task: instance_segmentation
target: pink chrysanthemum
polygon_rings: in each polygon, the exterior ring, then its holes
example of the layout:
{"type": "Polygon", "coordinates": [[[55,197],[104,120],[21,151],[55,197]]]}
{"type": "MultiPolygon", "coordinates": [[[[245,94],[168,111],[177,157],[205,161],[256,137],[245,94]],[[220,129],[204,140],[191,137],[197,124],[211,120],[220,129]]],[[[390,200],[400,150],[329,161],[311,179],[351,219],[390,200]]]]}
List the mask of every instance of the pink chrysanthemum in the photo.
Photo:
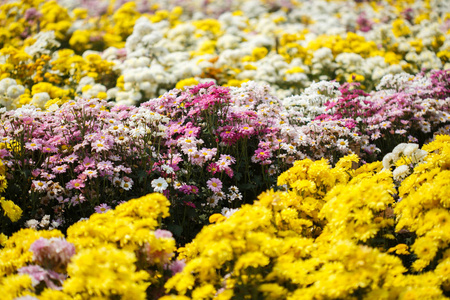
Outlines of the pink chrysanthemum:
{"type": "Polygon", "coordinates": [[[217,178],[213,178],[209,180],[208,179],[207,184],[208,188],[215,193],[220,192],[222,187],[222,182],[217,178]]]}
{"type": "Polygon", "coordinates": [[[83,181],[79,179],[73,179],[75,180],[71,180],[66,184],[66,188],[71,189],[76,189],[80,190],[85,187],[85,185],[83,181]]]}
{"type": "Polygon", "coordinates": [[[94,208],[96,213],[104,213],[110,210],[112,208],[105,203],[103,203],[99,205],[94,208]]]}

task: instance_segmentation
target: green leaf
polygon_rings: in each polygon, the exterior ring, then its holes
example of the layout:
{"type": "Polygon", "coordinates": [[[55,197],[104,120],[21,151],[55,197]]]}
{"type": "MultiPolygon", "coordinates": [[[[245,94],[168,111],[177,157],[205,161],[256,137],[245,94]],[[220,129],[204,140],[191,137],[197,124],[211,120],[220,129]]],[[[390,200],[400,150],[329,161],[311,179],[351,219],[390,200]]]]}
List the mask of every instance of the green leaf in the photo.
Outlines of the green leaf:
{"type": "Polygon", "coordinates": [[[183,231],[183,227],[179,225],[175,224],[169,224],[168,226],[167,224],[167,229],[173,233],[174,235],[178,237],[181,236],[181,235],[183,231]]]}

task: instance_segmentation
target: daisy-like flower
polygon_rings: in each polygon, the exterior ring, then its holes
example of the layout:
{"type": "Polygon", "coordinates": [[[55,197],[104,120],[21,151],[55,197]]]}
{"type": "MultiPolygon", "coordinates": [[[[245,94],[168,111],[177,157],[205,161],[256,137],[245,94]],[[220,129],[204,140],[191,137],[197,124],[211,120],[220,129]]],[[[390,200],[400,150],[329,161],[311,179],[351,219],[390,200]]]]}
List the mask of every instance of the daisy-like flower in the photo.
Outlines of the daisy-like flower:
{"type": "Polygon", "coordinates": [[[197,144],[201,144],[204,142],[200,139],[198,139],[192,136],[190,136],[188,137],[179,139],[177,143],[177,144],[183,148],[195,148],[197,144]]]}
{"type": "Polygon", "coordinates": [[[211,179],[207,181],[207,185],[209,189],[215,193],[217,193],[221,191],[222,187],[222,182],[217,178],[211,178],[211,179]]]}
{"type": "Polygon", "coordinates": [[[54,174],[46,173],[48,172],[43,172],[39,175],[43,178],[49,180],[54,179],[56,176],[54,174]]]}
{"type": "Polygon", "coordinates": [[[95,160],[91,158],[87,157],[83,160],[83,167],[86,168],[90,168],[95,167],[96,163],[95,165],[95,160]]]}
{"type": "Polygon", "coordinates": [[[231,208],[225,207],[223,209],[222,207],[221,214],[224,216],[228,218],[240,209],[238,208],[233,208],[235,209],[231,208]]]}
{"type": "Polygon", "coordinates": [[[170,166],[165,164],[161,166],[161,169],[167,174],[172,174],[174,173],[174,169],[170,166]]]}
{"type": "Polygon", "coordinates": [[[70,201],[73,206],[75,206],[86,201],[86,198],[81,194],[77,195],[76,195],[71,198],[70,201]]]}
{"type": "Polygon", "coordinates": [[[236,199],[241,200],[242,200],[243,197],[241,193],[239,192],[235,193],[232,193],[228,195],[229,199],[229,202],[236,200],[236,199]]]}
{"type": "Polygon", "coordinates": [[[201,148],[203,149],[199,151],[200,155],[201,156],[202,156],[205,161],[207,161],[213,158],[217,151],[217,149],[215,148],[211,149],[205,148],[201,148]]]}
{"type": "Polygon", "coordinates": [[[42,147],[42,152],[45,153],[54,153],[58,152],[58,150],[55,146],[51,145],[47,145],[42,147]]]}
{"type": "Polygon", "coordinates": [[[226,161],[232,164],[234,164],[236,161],[234,157],[230,155],[225,154],[221,154],[219,160],[220,161],[226,161]]]}
{"type": "Polygon", "coordinates": [[[130,190],[132,188],[133,182],[130,178],[129,180],[125,181],[127,180],[122,180],[121,184],[120,185],[121,188],[125,190],[130,190]]]}
{"type": "Polygon", "coordinates": [[[78,157],[76,154],[72,154],[64,158],[64,161],[68,163],[72,163],[76,161],[77,161],[78,157]]]}
{"type": "Polygon", "coordinates": [[[292,154],[296,152],[297,151],[296,147],[291,144],[286,143],[282,143],[281,146],[282,149],[286,150],[288,154],[292,154]]]}
{"type": "Polygon", "coordinates": [[[26,149],[34,151],[37,150],[41,149],[42,145],[38,143],[32,142],[27,142],[25,145],[25,147],[26,149]]]}
{"type": "Polygon", "coordinates": [[[79,179],[73,179],[75,180],[71,180],[66,184],[66,188],[69,189],[76,189],[81,190],[85,185],[83,181],[79,179]]]}
{"type": "Polygon", "coordinates": [[[263,161],[271,157],[271,153],[270,150],[269,150],[258,148],[259,149],[255,150],[255,155],[256,161],[263,161]]]}
{"type": "Polygon", "coordinates": [[[84,171],[83,174],[84,174],[88,177],[91,178],[95,178],[99,175],[98,174],[97,170],[88,169],[84,171]]]}
{"type": "Polygon", "coordinates": [[[237,186],[230,186],[229,189],[230,192],[235,193],[239,193],[239,190],[237,186]]]}
{"type": "Polygon", "coordinates": [[[160,177],[159,178],[152,181],[151,184],[154,189],[155,193],[156,192],[162,193],[165,190],[167,189],[168,185],[167,181],[164,178],[160,177]]]}
{"type": "Polygon", "coordinates": [[[105,203],[103,203],[99,205],[94,208],[96,213],[104,213],[110,210],[112,208],[105,203]]]}
{"type": "Polygon", "coordinates": [[[33,187],[35,191],[42,192],[47,190],[48,184],[46,182],[38,180],[33,180],[32,183],[32,189],[33,187]]]}
{"type": "Polygon", "coordinates": [[[195,147],[190,147],[192,148],[183,148],[181,149],[183,153],[189,156],[193,156],[193,155],[197,154],[198,151],[197,150],[195,147]]]}
{"type": "Polygon", "coordinates": [[[114,168],[112,162],[110,161],[99,161],[101,162],[97,163],[97,168],[102,171],[108,170],[112,170],[114,168]]]}
{"type": "Polygon", "coordinates": [[[343,150],[347,148],[348,146],[348,141],[343,139],[338,139],[337,141],[337,145],[339,149],[343,150]]]}
{"type": "Polygon", "coordinates": [[[93,143],[91,145],[93,150],[95,150],[97,152],[106,151],[110,149],[110,147],[107,143],[106,141],[102,140],[98,139],[100,140],[97,140],[93,143]]]}
{"type": "MultiPolygon", "coordinates": [[[[219,199],[217,197],[213,196],[209,197],[208,197],[206,201],[208,205],[212,207],[216,207],[218,204],[219,199]]],[[[204,205],[203,203],[202,205],[204,205]]]]}
{"type": "Polygon", "coordinates": [[[223,160],[219,160],[215,166],[218,167],[219,170],[222,171],[226,170],[228,167],[229,169],[229,167],[231,163],[229,161],[223,160]]]}
{"type": "Polygon", "coordinates": [[[52,171],[56,174],[60,174],[65,173],[68,168],[68,165],[67,164],[63,164],[63,165],[56,166],[52,168],[52,171]]]}
{"type": "Polygon", "coordinates": [[[385,121],[380,124],[380,128],[385,129],[389,128],[391,127],[391,123],[389,121],[385,121]]]}
{"type": "Polygon", "coordinates": [[[252,127],[246,124],[245,125],[239,128],[239,132],[244,135],[252,135],[254,133],[255,129],[252,127]]]}

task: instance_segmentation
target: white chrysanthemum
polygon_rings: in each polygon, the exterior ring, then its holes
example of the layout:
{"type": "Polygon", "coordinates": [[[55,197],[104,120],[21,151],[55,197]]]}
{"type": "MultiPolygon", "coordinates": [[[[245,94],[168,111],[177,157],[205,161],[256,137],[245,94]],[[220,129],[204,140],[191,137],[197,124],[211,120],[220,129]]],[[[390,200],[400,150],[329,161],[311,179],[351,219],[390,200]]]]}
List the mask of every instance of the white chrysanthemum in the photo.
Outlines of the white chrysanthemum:
{"type": "Polygon", "coordinates": [[[384,170],[385,169],[389,170],[391,166],[393,166],[398,159],[398,156],[396,154],[392,153],[389,153],[384,156],[382,162],[384,170]]]}
{"type": "Polygon", "coordinates": [[[407,144],[403,150],[403,153],[404,155],[409,157],[410,156],[419,148],[419,145],[414,143],[411,143],[407,144]]]}
{"type": "Polygon", "coordinates": [[[30,103],[31,104],[37,107],[42,109],[45,107],[45,103],[50,100],[50,97],[48,93],[46,92],[42,92],[34,95],[30,103]]]}
{"type": "Polygon", "coordinates": [[[422,162],[424,158],[428,155],[428,152],[424,150],[418,149],[411,154],[411,159],[412,163],[418,163],[422,162]]]}
{"type": "Polygon", "coordinates": [[[24,86],[20,85],[13,85],[7,88],[6,95],[11,98],[16,98],[23,94],[25,90],[24,86]]]}
{"type": "Polygon", "coordinates": [[[394,180],[399,180],[403,179],[409,175],[411,171],[408,165],[402,165],[398,167],[393,171],[393,176],[394,180]]]}
{"type": "Polygon", "coordinates": [[[167,181],[163,178],[161,177],[157,179],[156,179],[151,182],[151,184],[155,192],[157,192],[161,193],[165,190],[167,189],[168,185],[167,181]]]}

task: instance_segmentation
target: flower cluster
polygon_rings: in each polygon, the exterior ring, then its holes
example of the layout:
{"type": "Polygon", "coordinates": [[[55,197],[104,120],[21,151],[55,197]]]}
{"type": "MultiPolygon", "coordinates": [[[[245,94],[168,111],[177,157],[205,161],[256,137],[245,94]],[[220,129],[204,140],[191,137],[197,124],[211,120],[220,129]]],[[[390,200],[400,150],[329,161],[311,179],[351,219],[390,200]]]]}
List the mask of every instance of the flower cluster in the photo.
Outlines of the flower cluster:
{"type": "Polygon", "coordinates": [[[0,95],[0,103],[11,110],[29,102],[45,108],[63,101],[68,97],[93,96],[113,100],[120,104],[136,104],[160,95],[173,88],[213,80],[220,85],[237,86],[249,80],[270,84],[279,98],[295,94],[314,81],[336,79],[341,82],[359,82],[369,89],[375,87],[384,75],[405,72],[413,74],[423,71],[449,68],[449,18],[442,0],[434,0],[433,5],[426,1],[416,1],[412,7],[405,3],[358,1],[314,1],[307,5],[291,0],[281,2],[257,0],[210,1],[206,4],[200,1],[183,2],[146,0],[124,1],[35,1],[21,0],[0,5],[1,44],[0,59],[1,78],[17,83],[0,95]],[[46,83],[44,90],[34,88],[41,83],[46,83]]]}
{"type": "MultiPolygon", "coordinates": [[[[0,197],[0,208],[1,206],[0,215],[0,228],[5,228],[8,226],[12,226],[11,222],[14,223],[18,221],[22,216],[23,210],[11,200],[7,200],[3,197],[0,197]]],[[[0,193],[4,193],[8,186],[6,176],[6,167],[0,159],[0,193]]],[[[4,236],[4,232],[0,232],[0,245],[4,236]]]]}
{"type": "Polygon", "coordinates": [[[29,105],[24,106],[17,110],[2,112],[2,151],[1,155],[7,162],[8,167],[7,176],[12,179],[4,196],[15,198],[14,202],[24,209],[31,199],[32,206],[21,221],[27,222],[28,227],[40,228],[57,227],[66,222],[65,228],[80,218],[89,216],[94,210],[98,211],[100,205],[117,205],[119,201],[129,199],[135,195],[141,196],[151,191],[148,182],[151,178],[147,172],[153,171],[154,177],[159,173],[153,170],[154,164],[161,159],[162,145],[161,140],[165,135],[167,118],[143,108],[129,107],[113,107],[104,100],[72,100],[62,105],[58,110],[44,112],[29,105]]]}
{"type": "Polygon", "coordinates": [[[271,299],[439,299],[450,296],[449,174],[450,140],[450,14],[445,0],[396,1],[322,0],[313,1],[235,0],[222,1],[92,0],[19,0],[0,3],[0,295],[9,299],[271,299]]]}
{"type": "Polygon", "coordinates": [[[25,299],[71,299],[76,296],[85,299],[92,297],[122,297],[122,299],[137,299],[158,298],[163,294],[162,285],[168,278],[183,268],[183,262],[171,262],[175,248],[175,241],[169,231],[158,229],[160,219],[168,216],[169,201],[161,194],[150,194],[120,205],[104,214],[93,214],[89,219],[78,222],[67,230],[67,241],[59,230],[41,231],[25,229],[13,234],[4,244],[4,248],[0,250],[1,263],[0,268],[0,289],[6,299],[14,299],[20,296],[29,297],[25,299]]]}
{"type": "Polygon", "coordinates": [[[341,156],[354,153],[369,161],[386,152],[394,141],[418,140],[421,144],[434,134],[446,132],[448,127],[449,70],[405,78],[406,74],[383,78],[378,91],[368,94],[351,85],[322,81],[311,85],[300,95],[280,100],[274,96],[269,86],[251,81],[243,83],[241,87],[222,87],[209,82],[170,91],[139,106],[115,105],[102,99],[87,99],[69,100],[52,110],[43,111],[29,104],[15,110],[1,112],[1,155],[8,167],[7,177],[11,179],[5,195],[23,209],[31,196],[33,205],[22,220],[29,228],[66,228],[81,218],[94,212],[104,212],[125,200],[152,192],[165,193],[173,202],[169,228],[178,236],[193,237],[211,214],[238,207],[243,203],[250,203],[260,192],[275,185],[276,176],[289,168],[297,160],[305,158],[320,159],[325,157],[335,164],[341,156]]]}
{"type": "MultiPolygon", "coordinates": [[[[353,1],[337,2],[314,1],[305,6],[290,0],[283,3],[284,9],[275,9],[272,13],[270,5],[261,1],[247,1],[238,8],[235,1],[229,1],[229,7],[224,7],[217,20],[207,19],[203,10],[214,10],[216,2],[197,11],[197,19],[187,20],[179,16],[181,9],[158,11],[151,17],[143,16],[136,20],[132,34],[127,38],[125,47],[127,54],[126,59],[121,63],[125,84],[115,96],[116,101],[127,103],[140,101],[143,96],[151,97],[176,84],[194,84],[207,78],[216,80],[219,85],[239,86],[243,82],[250,80],[269,83],[280,98],[295,93],[313,81],[337,79],[341,82],[361,82],[369,89],[374,87],[384,75],[403,72],[416,73],[422,70],[448,68],[448,25],[437,18],[448,18],[436,2],[432,11],[425,2],[418,2],[413,8],[402,4],[377,3],[353,1]]],[[[190,11],[192,7],[183,9],[190,11]]]]}
{"type": "Polygon", "coordinates": [[[291,299],[344,298],[379,299],[421,297],[440,299],[447,295],[448,279],[448,253],[449,246],[447,234],[449,212],[447,202],[449,154],[450,137],[439,135],[436,140],[419,150],[415,147],[402,145],[403,152],[423,151],[428,153],[421,162],[417,162],[412,174],[401,181],[400,186],[394,184],[392,172],[384,168],[382,162],[367,163],[355,170],[351,165],[359,160],[354,155],[342,158],[333,169],[325,160],[313,162],[309,160],[297,161],[293,167],[279,176],[277,184],[284,185],[285,191],[268,191],[260,195],[254,205],[244,205],[230,217],[212,216],[211,221],[217,223],[205,227],[191,243],[180,249],[180,257],[187,260],[186,267],[167,282],[166,289],[174,294],[161,299],[240,299],[250,295],[252,299],[291,299]]]}

